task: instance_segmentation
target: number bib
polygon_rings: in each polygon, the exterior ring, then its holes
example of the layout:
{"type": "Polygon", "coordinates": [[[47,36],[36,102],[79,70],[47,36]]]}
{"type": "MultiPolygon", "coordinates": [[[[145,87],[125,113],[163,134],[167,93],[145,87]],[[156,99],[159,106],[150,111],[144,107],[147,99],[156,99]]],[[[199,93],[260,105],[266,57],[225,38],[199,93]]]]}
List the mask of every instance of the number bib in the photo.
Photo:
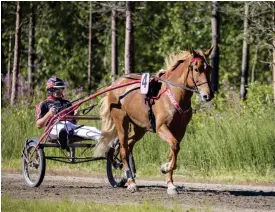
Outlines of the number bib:
{"type": "Polygon", "coordinates": [[[149,73],[143,73],[141,79],[140,90],[141,94],[147,94],[149,89],[150,75],[149,73]]]}

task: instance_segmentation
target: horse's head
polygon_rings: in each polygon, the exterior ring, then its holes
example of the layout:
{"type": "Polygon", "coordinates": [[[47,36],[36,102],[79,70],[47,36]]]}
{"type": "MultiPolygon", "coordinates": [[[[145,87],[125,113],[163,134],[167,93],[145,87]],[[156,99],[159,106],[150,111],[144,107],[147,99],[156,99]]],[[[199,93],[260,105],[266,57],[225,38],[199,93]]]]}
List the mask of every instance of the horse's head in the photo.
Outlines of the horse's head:
{"type": "Polygon", "coordinates": [[[205,52],[202,52],[201,50],[197,52],[191,48],[190,51],[189,49],[191,55],[188,69],[188,73],[187,80],[186,82],[188,87],[193,88],[199,93],[202,102],[207,102],[211,100],[214,96],[211,88],[210,77],[211,72],[212,68],[208,63],[206,58],[210,55],[213,48],[212,46],[210,49],[205,52]]]}

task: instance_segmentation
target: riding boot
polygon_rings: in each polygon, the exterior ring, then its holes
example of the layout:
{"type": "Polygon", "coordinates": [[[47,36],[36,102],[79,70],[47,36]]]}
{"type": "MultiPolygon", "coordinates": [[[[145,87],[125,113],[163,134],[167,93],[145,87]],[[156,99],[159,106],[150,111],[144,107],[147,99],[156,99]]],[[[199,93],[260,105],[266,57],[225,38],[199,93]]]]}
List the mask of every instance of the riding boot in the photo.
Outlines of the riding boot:
{"type": "Polygon", "coordinates": [[[58,138],[60,145],[62,149],[66,149],[68,148],[67,145],[68,135],[67,130],[63,128],[63,129],[60,130],[59,134],[59,138],[58,138]]]}

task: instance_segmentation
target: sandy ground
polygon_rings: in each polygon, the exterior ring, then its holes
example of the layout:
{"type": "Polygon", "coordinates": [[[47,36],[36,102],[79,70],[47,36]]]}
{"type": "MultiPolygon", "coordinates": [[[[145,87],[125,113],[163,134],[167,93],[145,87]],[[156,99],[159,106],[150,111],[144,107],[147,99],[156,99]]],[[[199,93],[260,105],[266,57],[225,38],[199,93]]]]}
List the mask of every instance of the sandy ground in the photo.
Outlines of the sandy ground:
{"type": "Polygon", "coordinates": [[[76,202],[89,202],[113,204],[138,204],[146,202],[153,202],[157,204],[162,204],[168,207],[176,205],[184,209],[192,209],[219,211],[275,211],[275,184],[261,185],[239,185],[217,184],[194,183],[186,182],[177,182],[179,193],[177,196],[168,196],[166,192],[165,182],[154,180],[136,180],[139,187],[139,191],[135,193],[130,193],[124,188],[112,188],[108,183],[106,177],[98,175],[87,177],[60,176],[46,175],[42,184],[37,188],[30,188],[25,185],[20,174],[6,173],[2,171],[1,184],[1,189],[2,195],[8,195],[17,199],[37,199],[55,201],[64,199],[76,202]]]}

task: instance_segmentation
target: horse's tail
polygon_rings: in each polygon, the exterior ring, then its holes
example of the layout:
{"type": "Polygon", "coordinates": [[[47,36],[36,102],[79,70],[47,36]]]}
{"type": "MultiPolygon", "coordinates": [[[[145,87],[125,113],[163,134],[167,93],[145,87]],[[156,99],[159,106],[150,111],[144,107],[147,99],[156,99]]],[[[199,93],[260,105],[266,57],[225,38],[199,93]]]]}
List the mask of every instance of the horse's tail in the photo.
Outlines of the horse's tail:
{"type": "Polygon", "coordinates": [[[109,150],[111,146],[111,144],[117,136],[117,132],[115,126],[115,125],[111,116],[110,109],[108,102],[108,95],[106,95],[100,102],[100,110],[101,126],[102,132],[101,137],[98,142],[96,147],[95,148],[94,156],[97,157],[106,156],[106,154],[109,150]]]}

